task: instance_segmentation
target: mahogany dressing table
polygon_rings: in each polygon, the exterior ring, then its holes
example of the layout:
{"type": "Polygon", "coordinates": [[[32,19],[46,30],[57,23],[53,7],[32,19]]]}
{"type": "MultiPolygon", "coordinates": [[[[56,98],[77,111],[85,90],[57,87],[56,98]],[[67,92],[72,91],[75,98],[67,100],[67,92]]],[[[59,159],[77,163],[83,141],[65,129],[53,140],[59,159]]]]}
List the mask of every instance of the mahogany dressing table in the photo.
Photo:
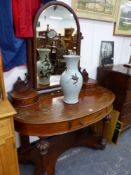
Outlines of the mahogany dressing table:
{"type": "MultiPolygon", "coordinates": [[[[97,138],[91,131],[91,126],[99,121],[103,120],[103,131],[105,126],[104,124],[109,117],[112,110],[112,104],[114,100],[114,94],[108,90],[100,87],[93,88],[92,83],[88,79],[88,73],[83,72],[84,85],[82,86],[86,89],[81,90],[79,103],[72,105],[65,104],[63,101],[63,94],[60,92],[55,92],[47,94],[44,94],[38,97],[37,91],[44,90],[48,90],[60,87],[60,83],[56,81],[54,85],[50,83],[46,85],[42,85],[39,80],[37,65],[39,58],[38,49],[48,48],[51,50],[50,55],[50,61],[53,66],[52,73],[48,78],[55,77],[60,76],[65,69],[65,62],[63,62],[63,56],[66,50],[67,51],[80,56],[80,48],[82,36],[79,23],[77,16],[71,7],[62,2],[54,1],[46,4],[39,9],[35,17],[33,26],[34,34],[33,40],[29,38],[27,42],[28,54],[28,75],[24,81],[19,78],[15,84],[13,90],[10,94],[11,101],[16,108],[17,114],[15,117],[15,129],[21,134],[21,147],[19,150],[19,161],[26,162],[32,162],[36,166],[35,175],[44,175],[46,171],[48,175],[54,175],[55,171],[55,163],[60,154],[66,150],[74,146],[86,146],[98,149],[104,149],[106,144],[103,134],[97,138]],[[29,141],[29,136],[38,136],[39,140],[37,142],[30,144],[29,141]],[[51,22],[50,16],[56,16],[63,19],[63,20],[56,19],[51,22]],[[68,35],[64,30],[75,31],[68,35]],[[55,31],[55,35],[50,35],[52,30],[55,31]],[[41,37],[42,42],[40,45],[38,41],[41,37]],[[40,23],[40,26],[37,24],[40,23]]],[[[45,76],[47,70],[41,70],[41,77],[45,76]]],[[[44,61],[45,65],[46,61],[44,61]]]]}
{"type": "Polygon", "coordinates": [[[102,149],[105,148],[105,141],[102,135],[98,137],[92,135],[88,135],[88,131],[89,126],[101,120],[105,122],[112,110],[112,104],[114,100],[114,95],[112,92],[101,87],[97,87],[92,90],[82,90],[80,94],[80,98],[79,103],[73,105],[65,104],[63,101],[63,97],[61,92],[56,92],[48,94],[45,94],[39,97],[39,102],[35,105],[30,107],[22,108],[17,109],[17,114],[15,117],[15,128],[25,139],[25,143],[22,143],[21,148],[19,151],[19,160],[23,162],[31,162],[35,164],[35,175],[44,175],[46,171],[48,175],[55,175],[55,162],[62,152],[74,146],[86,146],[98,149],[102,149]],[[34,144],[30,144],[26,136],[37,136],[41,139],[34,144]]]}

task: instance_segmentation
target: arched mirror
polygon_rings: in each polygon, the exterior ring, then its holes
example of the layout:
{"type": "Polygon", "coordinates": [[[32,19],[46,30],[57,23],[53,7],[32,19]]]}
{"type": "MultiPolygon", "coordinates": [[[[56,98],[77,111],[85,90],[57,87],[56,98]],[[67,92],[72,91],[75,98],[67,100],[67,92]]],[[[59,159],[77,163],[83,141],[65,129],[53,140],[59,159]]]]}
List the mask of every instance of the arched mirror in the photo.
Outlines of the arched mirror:
{"type": "Polygon", "coordinates": [[[34,59],[33,79],[34,87],[39,90],[52,88],[52,89],[59,86],[59,81],[61,73],[65,70],[66,66],[63,57],[63,55],[72,54],[80,54],[80,29],[78,20],[76,15],[72,9],[66,4],[62,2],[55,1],[53,2],[47,3],[46,5],[42,6],[40,10],[38,11],[34,21],[34,30],[33,53],[34,59]]]}

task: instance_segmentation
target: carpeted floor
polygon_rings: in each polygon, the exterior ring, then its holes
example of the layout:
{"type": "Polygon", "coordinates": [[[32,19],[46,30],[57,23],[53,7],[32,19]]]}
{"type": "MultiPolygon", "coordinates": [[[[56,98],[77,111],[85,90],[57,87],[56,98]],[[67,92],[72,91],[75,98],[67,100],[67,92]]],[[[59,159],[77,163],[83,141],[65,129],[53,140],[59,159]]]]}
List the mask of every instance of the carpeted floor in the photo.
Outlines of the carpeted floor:
{"type": "MultiPolygon", "coordinates": [[[[74,148],[67,151],[59,157],[59,158],[56,165],[56,175],[131,175],[131,129],[126,130],[121,136],[118,144],[117,145],[113,144],[107,145],[106,149],[104,150],[93,150],[88,148],[80,147],[74,148]]],[[[21,175],[33,175],[34,167],[31,165],[22,165],[21,163],[20,168],[21,175]]]]}

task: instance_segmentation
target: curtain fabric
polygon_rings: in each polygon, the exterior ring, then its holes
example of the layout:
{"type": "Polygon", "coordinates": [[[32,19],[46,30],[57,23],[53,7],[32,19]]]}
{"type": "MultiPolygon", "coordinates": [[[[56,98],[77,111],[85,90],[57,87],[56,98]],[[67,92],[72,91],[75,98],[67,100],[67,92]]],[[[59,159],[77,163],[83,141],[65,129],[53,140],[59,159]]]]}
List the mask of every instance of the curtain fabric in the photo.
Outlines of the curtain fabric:
{"type": "Polygon", "coordinates": [[[27,37],[33,37],[33,28],[32,26],[34,17],[36,13],[40,6],[40,0],[12,0],[12,7],[14,23],[15,32],[16,36],[20,38],[27,37]]]}
{"type": "Polygon", "coordinates": [[[16,66],[26,64],[26,43],[24,39],[16,38],[16,37],[14,33],[13,23],[12,12],[12,1],[10,0],[0,0],[0,45],[2,52],[4,68],[4,71],[7,71],[12,68],[16,66]]]}
{"type": "Polygon", "coordinates": [[[7,71],[17,66],[21,65],[26,64],[26,56],[27,58],[26,51],[26,40],[25,38],[29,37],[33,37],[33,29],[32,25],[33,23],[33,19],[37,11],[40,6],[40,3],[45,3],[53,1],[51,0],[4,0],[0,0],[0,47],[2,51],[3,61],[4,67],[4,71],[7,71]]]}
{"type": "Polygon", "coordinates": [[[53,0],[12,0],[12,7],[14,23],[15,32],[16,36],[20,38],[27,37],[33,37],[33,20],[36,13],[40,7],[41,3],[44,4],[45,4],[52,1],[53,0]]]}

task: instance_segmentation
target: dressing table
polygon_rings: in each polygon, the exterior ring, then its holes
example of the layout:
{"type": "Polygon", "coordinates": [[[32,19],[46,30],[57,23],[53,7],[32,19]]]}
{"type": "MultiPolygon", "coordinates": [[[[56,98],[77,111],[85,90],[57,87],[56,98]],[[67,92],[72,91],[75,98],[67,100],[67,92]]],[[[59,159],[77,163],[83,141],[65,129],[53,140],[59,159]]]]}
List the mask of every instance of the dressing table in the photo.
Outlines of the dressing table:
{"type": "Polygon", "coordinates": [[[19,150],[19,161],[24,162],[32,162],[36,166],[35,175],[44,175],[46,171],[48,175],[54,175],[55,171],[55,163],[60,154],[66,150],[74,146],[86,146],[98,149],[104,149],[106,144],[103,134],[97,135],[92,132],[91,126],[99,121],[103,120],[103,132],[106,121],[110,118],[109,116],[113,108],[112,104],[115,98],[113,93],[108,90],[101,87],[97,87],[95,80],[94,82],[88,78],[88,74],[84,71],[83,75],[84,83],[83,89],[80,94],[79,103],[72,105],[67,104],[63,102],[63,94],[60,87],[59,78],[61,74],[65,69],[65,63],[63,58],[64,52],[80,55],[80,51],[81,35],[79,22],[77,17],[73,10],[66,3],[55,1],[46,4],[39,9],[34,20],[34,35],[33,40],[28,39],[28,76],[24,82],[19,78],[14,87],[14,89],[10,94],[10,98],[17,111],[17,115],[15,117],[15,130],[20,133],[21,139],[21,147],[19,150]],[[39,51],[49,51],[46,55],[46,60],[41,64],[49,62],[47,68],[51,64],[48,76],[47,74],[47,70],[39,70],[37,65],[42,56],[40,55],[39,51]],[[37,142],[30,144],[29,141],[29,136],[38,136],[39,140],[37,142]],[[45,74],[49,79],[48,81],[40,80],[40,77],[44,79],[45,74]],[[53,84],[51,81],[52,76],[55,79],[53,84]],[[42,38],[41,43],[38,39],[42,38]],[[92,86],[93,83],[96,86],[92,86]]]}
{"type": "Polygon", "coordinates": [[[57,92],[43,95],[39,97],[39,102],[35,106],[31,107],[21,108],[17,109],[18,114],[15,117],[15,129],[21,134],[23,138],[25,137],[25,142],[21,145],[21,149],[19,151],[19,161],[24,162],[30,162],[34,163],[35,167],[35,175],[44,175],[45,171],[49,175],[55,175],[55,164],[58,157],[66,150],[74,146],[85,146],[97,149],[104,149],[106,144],[105,140],[102,135],[97,137],[91,134],[91,130],[90,132],[88,127],[99,121],[103,119],[103,127],[104,127],[106,120],[111,112],[113,107],[112,106],[114,99],[114,94],[108,90],[101,87],[98,87],[93,90],[82,90],[80,94],[80,98],[79,103],[73,105],[65,104],[63,101],[63,95],[61,92],[57,92]],[[31,145],[25,136],[38,136],[40,140],[31,145]]]}

